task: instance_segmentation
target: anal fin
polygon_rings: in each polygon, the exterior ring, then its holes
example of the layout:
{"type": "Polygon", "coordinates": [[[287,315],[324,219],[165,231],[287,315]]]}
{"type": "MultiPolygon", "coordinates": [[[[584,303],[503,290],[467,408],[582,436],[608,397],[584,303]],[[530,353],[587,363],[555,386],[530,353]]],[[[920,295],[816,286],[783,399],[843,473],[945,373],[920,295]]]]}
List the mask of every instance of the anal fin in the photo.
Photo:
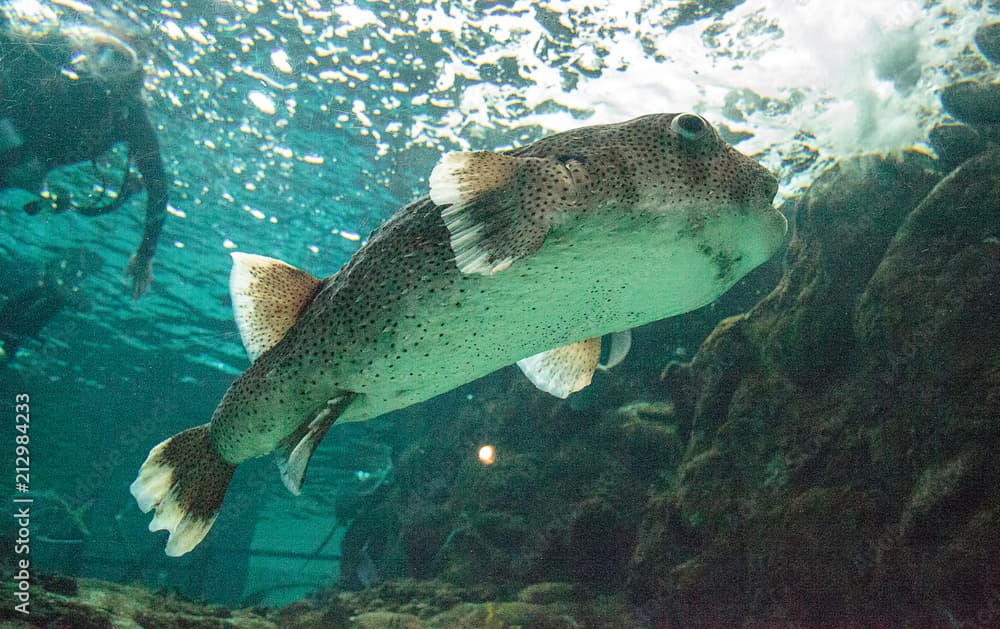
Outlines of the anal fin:
{"type": "Polygon", "coordinates": [[[565,346],[546,351],[518,361],[517,365],[533,384],[541,390],[563,399],[590,384],[594,372],[597,368],[600,358],[601,339],[596,337],[565,346]]]}
{"type": "Polygon", "coordinates": [[[276,451],[277,463],[282,480],[289,491],[296,495],[300,494],[309,462],[315,450],[327,432],[350,401],[353,400],[354,394],[347,394],[330,400],[315,417],[283,440],[276,451]]]}

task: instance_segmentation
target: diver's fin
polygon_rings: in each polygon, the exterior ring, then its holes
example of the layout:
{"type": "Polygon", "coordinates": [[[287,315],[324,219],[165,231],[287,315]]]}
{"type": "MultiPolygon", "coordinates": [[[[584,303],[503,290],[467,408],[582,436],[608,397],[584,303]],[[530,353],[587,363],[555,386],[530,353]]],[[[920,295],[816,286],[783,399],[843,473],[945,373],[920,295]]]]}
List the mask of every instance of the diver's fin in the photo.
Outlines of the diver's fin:
{"type": "Polygon", "coordinates": [[[184,431],[164,441],[151,450],[130,490],[144,514],[155,508],[155,515],[149,526],[149,531],[168,530],[169,536],[165,551],[168,556],[179,556],[188,552],[200,543],[212,526],[220,508],[235,467],[222,459],[212,442],[208,423],[184,431]]]}
{"type": "Polygon", "coordinates": [[[632,341],[631,330],[627,330],[610,334],[610,342],[608,351],[607,362],[598,364],[598,369],[605,371],[610,369],[621,363],[627,355],[630,350],[632,341]]]}
{"type": "Polygon", "coordinates": [[[540,353],[516,362],[522,371],[536,387],[559,398],[566,398],[570,394],[589,385],[600,358],[600,338],[596,337],[540,353]]]}
{"type": "Polygon", "coordinates": [[[571,171],[561,163],[548,159],[513,156],[481,151],[451,153],[444,156],[432,172],[429,180],[431,201],[445,207],[441,214],[450,235],[450,242],[458,268],[465,274],[491,275],[507,268],[516,260],[531,255],[540,248],[549,230],[565,209],[575,203],[579,194],[578,186],[571,171]]]}
{"type": "Polygon", "coordinates": [[[278,468],[284,485],[295,495],[300,494],[309,462],[316,448],[342,411],[353,398],[353,394],[346,394],[328,401],[326,406],[309,422],[304,424],[296,431],[283,440],[276,451],[278,468]]]}
{"type": "Polygon", "coordinates": [[[230,276],[230,292],[237,324],[247,353],[252,361],[279,342],[295,322],[306,305],[310,303],[321,285],[321,281],[307,273],[278,260],[262,256],[232,251],[233,265],[230,276]]]}

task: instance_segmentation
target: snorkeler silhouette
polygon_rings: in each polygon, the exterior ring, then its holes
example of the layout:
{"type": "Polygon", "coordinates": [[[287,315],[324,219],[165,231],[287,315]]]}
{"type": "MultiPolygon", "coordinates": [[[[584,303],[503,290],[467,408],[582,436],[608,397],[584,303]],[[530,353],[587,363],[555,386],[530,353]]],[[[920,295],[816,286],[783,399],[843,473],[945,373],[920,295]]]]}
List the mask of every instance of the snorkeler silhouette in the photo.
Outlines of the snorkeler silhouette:
{"type": "Polygon", "coordinates": [[[81,281],[101,268],[103,261],[97,253],[83,249],[71,249],[46,263],[42,276],[35,286],[10,298],[0,310],[0,362],[12,360],[23,341],[30,337],[37,337],[42,328],[57,314],[67,306],[84,311],[89,309],[90,303],[80,290],[79,285],[81,281]]]}
{"type": "MultiPolygon", "coordinates": [[[[19,188],[38,194],[48,173],[59,166],[92,161],[107,153],[119,141],[128,145],[128,161],[137,169],[147,193],[144,234],[137,251],[130,259],[125,275],[131,280],[131,294],[136,299],[147,290],[152,278],[152,260],[167,211],[167,183],[158,141],[141,97],[144,75],[141,58],[128,32],[109,23],[100,27],[75,24],[34,32],[25,27],[15,28],[11,19],[0,10],[0,188],[19,188]]],[[[47,201],[55,211],[70,209],[91,217],[116,210],[139,188],[126,163],[118,196],[108,203],[77,206],[70,200],[58,197],[47,201]]],[[[23,206],[31,215],[42,210],[42,198],[23,206]]]]}

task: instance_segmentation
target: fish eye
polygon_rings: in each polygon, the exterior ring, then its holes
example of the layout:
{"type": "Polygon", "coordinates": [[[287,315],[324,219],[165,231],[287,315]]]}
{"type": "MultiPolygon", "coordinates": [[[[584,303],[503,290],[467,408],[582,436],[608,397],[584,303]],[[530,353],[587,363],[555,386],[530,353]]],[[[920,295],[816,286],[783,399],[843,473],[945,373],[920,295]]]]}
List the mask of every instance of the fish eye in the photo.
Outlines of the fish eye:
{"type": "Polygon", "coordinates": [[[671,129],[679,135],[688,140],[694,140],[705,134],[709,128],[709,124],[700,116],[696,114],[686,113],[682,113],[675,116],[671,122],[671,129]]]}

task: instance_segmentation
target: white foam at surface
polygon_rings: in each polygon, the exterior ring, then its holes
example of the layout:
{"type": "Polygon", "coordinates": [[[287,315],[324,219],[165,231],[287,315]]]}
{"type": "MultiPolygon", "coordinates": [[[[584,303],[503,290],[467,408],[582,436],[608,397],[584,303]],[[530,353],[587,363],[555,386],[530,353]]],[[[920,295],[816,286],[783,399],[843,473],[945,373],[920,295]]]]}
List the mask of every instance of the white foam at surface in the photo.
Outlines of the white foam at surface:
{"type": "MultiPolygon", "coordinates": [[[[735,35],[730,51],[707,48],[703,35],[711,18],[672,29],[658,29],[647,9],[636,25],[638,2],[549,2],[563,11],[592,9],[591,21],[618,35],[595,41],[607,49],[604,71],[597,78],[583,77],[573,90],[561,89],[557,70],[535,56],[536,33],[540,28],[531,12],[488,16],[490,29],[523,35],[480,53],[471,66],[494,62],[500,55],[515,56],[532,84],[518,92],[529,111],[551,100],[563,108],[499,121],[502,126],[538,125],[557,132],[582,124],[571,110],[592,112],[586,123],[612,122],[655,111],[696,110],[717,122],[726,120],[721,110],[730,91],[748,89],[763,97],[785,101],[793,91],[802,91],[805,99],[790,111],[752,113],[743,124],[726,121],[730,126],[752,132],[755,136],[739,146],[745,152],[758,153],[771,168],[781,168],[781,155],[801,130],[814,137],[810,147],[828,159],[869,151],[893,151],[921,145],[937,113],[936,90],[941,84],[940,65],[962,53],[983,17],[966,2],[947,0],[925,11],[916,0],[844,0],[833,4],[812,0],[751,0],[735,8],[721,19],[735,35]],[[911,36],[923,69],[918,85],[905,92],[897,91],[889,80],[876,78],[874,67],[886,36],[911,36]],[[745,28],[756,20],[780,27],[780,34],[758,33],[746,37],[745,28]],[[651,40],[664,61],[655,60],[640,43],[640,36],[651,40]],[[947,18],[947,39],[941,39],[941,30],[947,18]]],[[[505,107],[503,87],[482,83],[466,89],[458,105],[463,121],[452,129],[461,129],[470,123],[490,127],[505,107]]],[[[431,9],[424,9],[427,30],[448,30],[460,38],[454,15],[435,15],[431,9]]],[[[462,75],[462,69],[445,64],[441,76],[462,75]]],[[[468,139],[453,131],[455,144],[466,145],[468,139]]],[[[463,57],[452,62],[467,68],[471,59],[463,57]]]]}

